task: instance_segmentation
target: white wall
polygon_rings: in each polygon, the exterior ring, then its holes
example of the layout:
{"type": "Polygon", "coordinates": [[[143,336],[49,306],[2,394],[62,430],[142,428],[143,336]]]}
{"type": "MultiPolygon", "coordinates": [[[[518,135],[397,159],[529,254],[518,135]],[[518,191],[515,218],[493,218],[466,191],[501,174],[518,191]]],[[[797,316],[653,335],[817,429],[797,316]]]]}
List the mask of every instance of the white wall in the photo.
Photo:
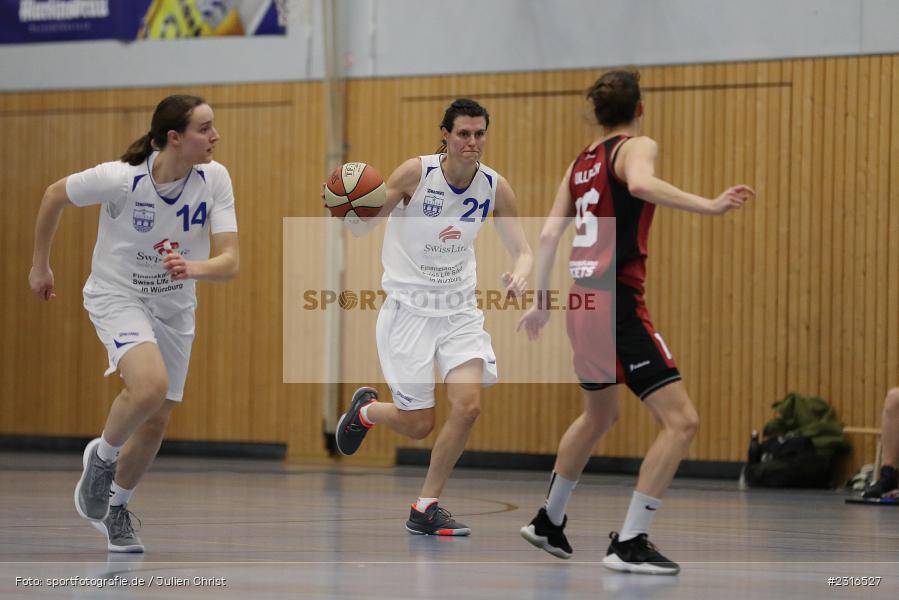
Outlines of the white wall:
{"type": "MultiPolygon", "coordinates": [[[[537,70],[610,66],[688,63],[899,52],[899,0],[337,0],[340,35],[348,75],[354,77],[537,70]]],[[[123,43],[111,41],[20,45],[0,45],[0,90],[63,89],[248,82],[316,79],[322,77],[321,11],[320,0],[294,0],[293,22],[286,37],[231,38],[123,43]]]]}

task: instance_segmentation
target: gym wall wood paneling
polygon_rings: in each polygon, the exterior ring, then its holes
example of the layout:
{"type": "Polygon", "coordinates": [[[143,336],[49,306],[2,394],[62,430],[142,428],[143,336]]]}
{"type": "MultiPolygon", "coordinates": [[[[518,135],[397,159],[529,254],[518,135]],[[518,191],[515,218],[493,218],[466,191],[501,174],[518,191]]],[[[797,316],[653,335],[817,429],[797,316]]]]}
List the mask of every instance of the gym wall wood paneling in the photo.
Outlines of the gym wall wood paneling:
{"type": "MultiPolygon", "coordinates": [[[[891,157],[899,154],[899,56],[861,57],[641,68],[646,107],[643,131],[660,142],[659,175],[685,189],[711,197],[734,183],[750,183],[759,195],[746,209],[717,218],[659,208],[650,238],[647,302],[657,327],[674,353],[703,422],[688,458],[703,460],[741,460],[751,431],[765,424],[772,403],[791,390],[831,400],[845,424],[879,427],[883,396],[899,377],[899,167],[891,157]]],[[[232,284],[201,284],[198,330],[184,405],[176,414],[170,436],[183,439],[288,441],[293,457],[322,457],[318,384],[281,384],[281,217],[319,216],[318,187],[324,176],[324,107],[319,83],[289,84],[209,87],[196,90],[212,102],[223,138],[216,157],[230,169],[236,187],[243,273],[232,284]]],[[[115,157],[146,128],[154,102],[173,90],[0,94],[2,189],[6,191],[2,246],[4,343],[2,349],[3,405],[0,432],[88,436],[97,431],[120,382],[101,378],[106,358],[79,300],[96,234],[96,209],[66,210],[52,256],[59,297],[49,305],[35,301],[26,287],[34,219],[42,190],[58,177],[115,157]]],[[[507,177],[516,192],[522,217],[544,217],[567,164],[595,135],[582,92],[602,70],[354,80],[347,83],[347,159],[372,163],[386,175],[406,158],[435,151],[443,108],[457,95],[475,96],[492,112],[485,162],[507,177]]],[[[476,450],[554,453],[561,433],[581,409],[578,388],[562,384],[501,384],[483,393],[483,412],[467,447],[476,450]]],[[[642,456],[656,434],[655,422],[628,392],[623,392],[620,425],[596,448],[599,455],[642,456]]],[[[379,429],[368,439],[359,459],[388,461],[399,445],[430,447],[434,437],[417,444],[379,429]]],[[[370,263],[372,242],[347,238],[347,282],[370,263]]],[[[375,342],[353,331],[354,315],[348,315],[343,356],[351,358],[354,344],[375,342]]],[[[480,269],[504,269],[507,256],[478,256],[480,269]]],[[[854,438],[859,457],[873,456],[873,442],[854,438]]],[[[445,414],[444,391],[438,387],[438,420],[445,414]]]]}

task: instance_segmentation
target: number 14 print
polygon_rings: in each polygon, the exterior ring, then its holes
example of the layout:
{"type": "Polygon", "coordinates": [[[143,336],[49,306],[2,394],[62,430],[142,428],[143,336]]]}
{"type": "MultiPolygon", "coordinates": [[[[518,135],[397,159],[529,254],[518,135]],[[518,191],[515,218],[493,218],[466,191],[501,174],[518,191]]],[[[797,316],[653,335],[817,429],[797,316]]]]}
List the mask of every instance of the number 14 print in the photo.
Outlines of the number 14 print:
{"type": "Polygon", "coordinates": [[[195,224],[203,227],[207,219],[207,210],[205,201],[202,201],[197,207],[189,221],[189,215],[190,207],[186,204],[175,214],[181,216],[183,221],[183,231],[189,231],[190,226],[195,224]]]}

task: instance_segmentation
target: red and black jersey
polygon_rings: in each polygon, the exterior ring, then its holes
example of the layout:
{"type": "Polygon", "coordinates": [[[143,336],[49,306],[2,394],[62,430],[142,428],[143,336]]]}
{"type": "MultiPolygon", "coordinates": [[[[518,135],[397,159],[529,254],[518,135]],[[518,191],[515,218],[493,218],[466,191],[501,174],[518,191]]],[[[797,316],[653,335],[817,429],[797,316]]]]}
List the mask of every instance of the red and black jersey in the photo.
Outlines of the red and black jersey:
{"type": "Polygon", "coordinates": [[[578,283],[587,287],[607,287],[611,282],[613,257],[615,280],[636,289],[641,295],[644,291],[648,234],[655,206],[631,195],[625,183],[615,174],[613,165],[618,149],[630,137],[621,135],[608,139],[591,150],[589,146],[575,159],[569,181],[569,188],[576,217],[577,234],[574,239],[569,264],[571,275],[578,283]]]}

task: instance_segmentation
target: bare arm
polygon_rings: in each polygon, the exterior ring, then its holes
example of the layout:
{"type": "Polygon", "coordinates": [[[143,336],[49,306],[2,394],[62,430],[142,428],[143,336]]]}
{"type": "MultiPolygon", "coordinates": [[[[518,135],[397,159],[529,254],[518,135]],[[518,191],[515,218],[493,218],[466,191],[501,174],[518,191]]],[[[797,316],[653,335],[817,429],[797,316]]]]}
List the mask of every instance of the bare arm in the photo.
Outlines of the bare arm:
{"type": "Polygon", "coordinates": [[[559,242],[574,216],[569,187],[569,182],[573,163],[568,168],[559,186],[549,215],[542,229],[538,245],[536,261],[536,287],[537,301],[522,317],[518,325],[519,330],[523,327],[529,339],[534,340],[539,336],[539,332],[549,319],[548,300],[549,281],[559,242]]]}
{"type": "Polygon", "coordinates": [[[238,234],[234,232],[222,232],[211,236],[213,251],[213,256],[209,259],[196,261],[186,260],[176,251],[167,253],[164,259],[164,266],[171,275],[173,280],[181,280],[190,279],[216,281],[225,281],[235,278],[239,271],[239,255],[238,234]]]}
{"type": "Polygon", "coordinates": [[[542,229],[537,252],[536,269],[536,289],[540,292],[546,292],[549,287],[549,279],[560,239],[574,217],[569,187],[569,183],[573,162],[567,170],[559,185],[551,211],[542,229]]]}
{"type": "Polygon", "coordinates": [[[33,292],[43,300],[50,300],[55,297],[54,288],[54,278],[49,262],[52,243],[65,207],[71,204],[66,191],[66,177],[49,186],[45,192],[38,212],[35,229],[32,267],[29,274],[29,284],[33,292]]]}
{"type": "Polygon", "coordinates": [[[393,211],[400,202],[408,200],[414,193],[421,177],[421,159],[413,158],[405,161],[390,175],[385,183],[386,191],[386,200],[377,216],[364,221],[344,219],[346,225],[355,237],[360,237],[369,233],[384,219],[393,211]]]}
{"type": "Polygon", "coordinates": [[[503,274],[503,283],[506,287],[506,293],[515,296],[521,296],[527,288],[527,277],[533,265],[533,254],[525,235],[517,214],[515,193],[505,178],[500,177],[497,184],[496,202],[493,213],[495,226],[505,247],[513,259],[513,266],[512,271],[503,274]]]}
{"type": "Polygon", "coordinates": [[[656,204],[702,214],[715,215],[723,214],[733,209],[742,207],[745,201],[754,195],[754,191],[749,186],[741,184],[727,189],[714,199],[710,199],[686,192],[655,176],[654,167],[658,151],[656,142],[649,137],[637,137],[622,143],[614,164],[616,173],[627,184],[629,192],[637,198],[656,204]]]}

